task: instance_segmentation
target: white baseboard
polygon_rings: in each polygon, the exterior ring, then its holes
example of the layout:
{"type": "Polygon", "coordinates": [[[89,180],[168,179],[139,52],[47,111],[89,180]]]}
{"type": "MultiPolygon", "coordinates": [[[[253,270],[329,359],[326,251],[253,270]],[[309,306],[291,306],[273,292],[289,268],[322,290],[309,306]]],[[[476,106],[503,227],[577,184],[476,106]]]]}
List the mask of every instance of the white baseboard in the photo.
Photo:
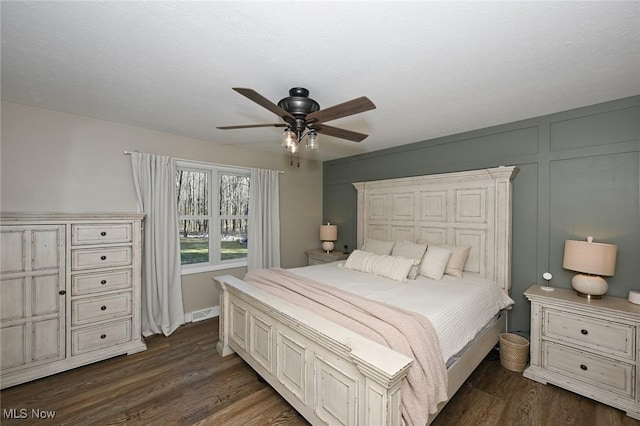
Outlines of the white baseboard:
{"type": "Polygon", "coordinates": [[[202,321],[203,320],[213,318],[219,316],[220,308],[219,306],[215,306],[200,310],[187,313],[185,313],[185,323],[202,321]]]}

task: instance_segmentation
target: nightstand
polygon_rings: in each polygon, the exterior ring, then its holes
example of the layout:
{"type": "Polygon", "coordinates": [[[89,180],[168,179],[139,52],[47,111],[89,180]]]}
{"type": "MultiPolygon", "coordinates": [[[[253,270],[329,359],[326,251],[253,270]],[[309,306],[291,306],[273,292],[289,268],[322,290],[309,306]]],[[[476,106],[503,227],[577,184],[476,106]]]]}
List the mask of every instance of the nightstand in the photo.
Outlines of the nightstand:
{"type": "Polygon", "coordinates": [[[323,250],[319,249],[306,251],[309,266],[314,265],[333,262],[347,259],[349,255],[338,251],[333,251],[329,253],[323,250]]]}
{"type": "Polygon", "coordinates": [[[544,291],[537,285],[533,285],[524,294],[531,302],[531,358],[529,367],[522,373],[525,377],[545,384],[550,383],[625,411],[628,416],[640,420],[640,398],[638,390],[640,386],[640,305],[632,304],[623,298],[604,296],[598,300],[579,297],[575,291],[557,288],[553,291],[544,291]]]}

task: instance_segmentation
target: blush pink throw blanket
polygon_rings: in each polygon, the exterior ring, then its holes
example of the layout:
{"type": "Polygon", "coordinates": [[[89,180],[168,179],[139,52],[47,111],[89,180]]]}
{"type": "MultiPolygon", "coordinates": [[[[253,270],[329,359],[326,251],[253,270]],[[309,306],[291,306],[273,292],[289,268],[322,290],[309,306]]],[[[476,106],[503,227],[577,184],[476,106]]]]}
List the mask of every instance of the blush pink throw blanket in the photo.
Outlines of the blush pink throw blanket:
{"type": "Polygon", "coordinates": [[[280,268],[251,271],[243,279],[289,302],[304,308],[365,337],[414,359],[402,386],[402,417],[408,425],[427,425],[429,414],[436,413],[438,403],[447,400],[447,373],[436,333],[430,321],[422,315],[364,298],[292,273],[280,268]]]}

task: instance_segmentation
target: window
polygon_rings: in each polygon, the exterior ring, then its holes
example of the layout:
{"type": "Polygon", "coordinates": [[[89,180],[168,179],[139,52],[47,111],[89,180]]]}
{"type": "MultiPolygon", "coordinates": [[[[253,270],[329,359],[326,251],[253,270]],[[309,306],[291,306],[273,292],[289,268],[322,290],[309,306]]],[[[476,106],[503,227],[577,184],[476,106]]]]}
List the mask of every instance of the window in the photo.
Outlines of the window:
{"type": "Polygon", "coordinates": [[[183,267],[183,273],[191,273],[246,265],[249,191],[250,172],[246,169],[233,168],[180,161],[177,165],[176,181],[178,197],[177,203],[180,239],[181,262],[183,267]]]}

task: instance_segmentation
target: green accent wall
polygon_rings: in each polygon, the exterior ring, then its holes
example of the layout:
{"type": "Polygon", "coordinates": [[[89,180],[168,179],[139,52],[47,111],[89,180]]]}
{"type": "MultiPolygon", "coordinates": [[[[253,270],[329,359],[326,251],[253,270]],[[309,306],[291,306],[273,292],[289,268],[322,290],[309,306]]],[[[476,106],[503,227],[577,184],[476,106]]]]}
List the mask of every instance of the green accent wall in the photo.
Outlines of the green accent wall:
{"type": "Polygon", "coordinates": [[[542,283],[541,273],[549,270],[553,275],[551,286],[571,289],[570,280],[574,273],[562,268],[564,241],[568,239],[582,239],[591,234],[595,241],[616,244],[618,248],[616,275],[608,278],[610,295],[626,298],[630,290],[640,290],[640,95],[618,100],[544,116],[330,161],[323,163],[323,221],[338,224],[337,250],[347,244],[352,251],[356,244],[356,192],[351,184],[355,182],[515,165],[520,169],[513,182],[512,261],[512,298],[517,302],[510,317],[509,331],[529,332],[530,326],[530,306],[523,294],[532,283],[542,283]]]}

